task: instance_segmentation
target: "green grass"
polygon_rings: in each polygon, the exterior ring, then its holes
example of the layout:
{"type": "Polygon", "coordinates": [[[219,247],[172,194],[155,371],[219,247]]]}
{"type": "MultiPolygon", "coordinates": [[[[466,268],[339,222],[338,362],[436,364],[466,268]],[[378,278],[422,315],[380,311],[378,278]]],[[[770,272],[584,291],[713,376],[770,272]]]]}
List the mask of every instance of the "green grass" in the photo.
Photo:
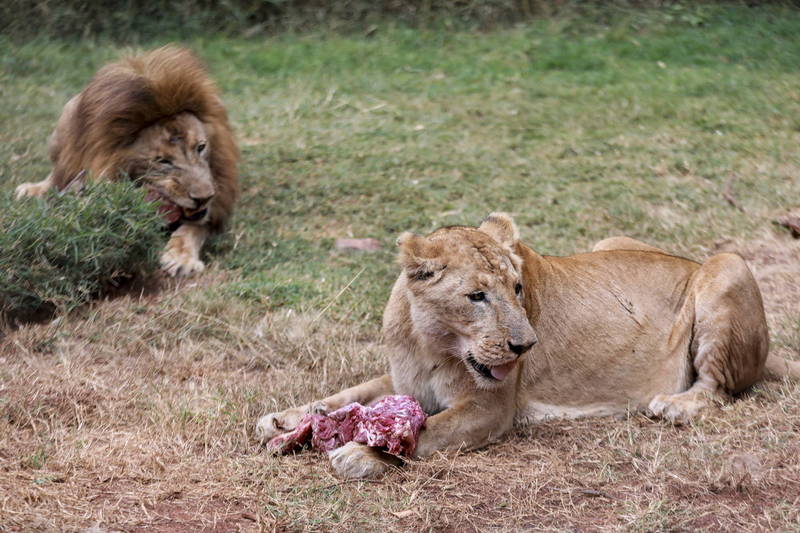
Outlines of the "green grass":
{"type": "MultiPolygon", "coordinates": [[[[210,300],[235,298],[272,307],[322,309],[363,267],[367,268],[327,312],[376,325],[395,274],[393,240],[403,230],[425,232],[443,224],[475,224],[492,209],[513,212],[527,242],[544,253],[563,254],[587,249],[593,241],[622,232],[682,253],[701,254],[717,238],[750,236],[767,226],[772,213],[799,196],[800,182],[797,178],[800,102],[797,91],[800,62],[800,16],[789,8],[706,7],[617,12],[600,23],[577,17],[549,19],[490,33],[420,30],[382,25],[372,37],[311,34],[248,40],[203,36],[187,43],[207,61],[222,90],[242,148],[242,198],[229,234],[216,240],[209,249],[211,262],[232,275],[205,293],[210,300]],[[369,255],[334,252],[333,238],[349,235],[381,239],[385,250],[369,255]],[[726,203],[721,193],[730,179],[733,193],[749,213],[745,216],[726,203]]],[[[8,191],[18,182],[41,179],[48,170],[44,144],[61,108],[100,65],[125,51],[124,47],[96,41],[14,43],[0,39],[0,187],[8,191]]]]}

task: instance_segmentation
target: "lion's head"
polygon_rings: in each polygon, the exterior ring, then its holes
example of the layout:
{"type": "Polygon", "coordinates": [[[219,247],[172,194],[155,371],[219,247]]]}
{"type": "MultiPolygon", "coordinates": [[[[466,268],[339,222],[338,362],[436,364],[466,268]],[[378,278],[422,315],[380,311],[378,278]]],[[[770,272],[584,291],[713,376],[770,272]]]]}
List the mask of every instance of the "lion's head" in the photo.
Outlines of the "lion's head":
{"type": "Polygon", "coordinates": [[[412,322],[419,333],[427,339],[433,339],[461,360],[480,388],[498,387],[519,360],[538,340],[522,305],[524,291],[521,260],[513,251],[513,245],[518,239],[517,231],[510,217],[500,212],[489,216],[479,228],[461,227],[444,227],[424,237],[405,232],[398,240],[400,251],[400,262],[404,269],[412,322]]]}
{"type": "Polygon", "coordinates": [[[162,198],[169,222],[178,220],[204,223],[214,228],[220,227],[231,214],[238,190],[237,167],[238,153],[219,92],[198,58],[187,49],[167,46],[140,55],[126,58],[102,67],[86,87],[67,104],[56,128],[51,145],[54,185],[61,190],[76,177],[85,173],[93,179],[115,179],[126,176],[141,183],[162,198]]]}
{"type": "Polygon", "coordinates": [[[157,193],[165,203],[175,205],[175,217],[185,221],[198,221],[205,218],[216,192],[216,188],[209,163],[209,158],[213,149],[205,125],[192,113],[185,112],[160,121],[140,132],[135,141],[128,150],[129,158],[128,173],[132,176],[138,176],[143,185],[157,193]]]}

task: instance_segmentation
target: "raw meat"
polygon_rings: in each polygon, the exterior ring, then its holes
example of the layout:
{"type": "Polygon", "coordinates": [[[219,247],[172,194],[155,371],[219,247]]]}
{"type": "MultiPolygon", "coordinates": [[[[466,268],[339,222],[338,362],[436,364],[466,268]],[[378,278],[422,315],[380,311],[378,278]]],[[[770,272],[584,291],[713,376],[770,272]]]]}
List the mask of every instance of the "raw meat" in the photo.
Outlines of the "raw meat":
{"type": "Polygon", "coordinates": [[[158,208],[159,214],[161,214],[166,224],[171,224],[179,220],[182,214],[181,207],[167,200],[157,192],[151,189],[147,193],[145,200],[149,202],[154,202],[158,204],[158,208]]]}
{"type": "Polygon", "coordinates": [[[418,402],[411,396],[394,395],[385,397],[372,406],[363,406],[357,403],[352,403],[327,415],[315,414],[307,414],[293,431],[274,438],[268,442],[267,447],[273,451],[286,453],[303,446],[310,441],[312,447],[326,452],[337,448],[351,441],[382,448],[390,454],[412,456],[416,447],[419,434],[424,425],[426,417],[418,402]]]}

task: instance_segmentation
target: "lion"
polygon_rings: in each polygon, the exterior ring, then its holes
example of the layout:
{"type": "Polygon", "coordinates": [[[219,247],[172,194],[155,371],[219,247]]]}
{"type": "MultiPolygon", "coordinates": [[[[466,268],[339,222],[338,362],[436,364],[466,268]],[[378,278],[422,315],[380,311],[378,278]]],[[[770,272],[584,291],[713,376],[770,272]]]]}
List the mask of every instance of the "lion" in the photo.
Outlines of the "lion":
{"type": "MultiPolygon", "coordinates": [[[[293,428],[306,412],[328,412],[352,402],[367,404],[390,394],[413,395],[430,416],[419,438],[415,457],[423,458],[443,449],[477,449],[498,440],[516,424],[523,426],[552,419],[618,415],[638,410],[679,425],[691,421],[713,402],[739,394],[761,378],[765,368],[773,374],[800,377],[800,364],[769,356],[767,327],[760,291],[743,258],[733,253],[719,253],[701,264],[623,236],[598,242],[592,252],[566,257],[546,257],[520,242],[515,222],[504,213],[493,213],[478,227],[444,227],[426,236],[404,233],[398,240],[401,273],[394,286],[382,320],[391,373],[316,402],[264,416],[258,421],[255,434],[264,441],[293,428]]],[[[351,443],[329,453],[335,470],[346,478],[377,476],[398,460],[376,449],[351,443]]]]}
{"type": "Polygon", "coordinates": [[[97,180],[131,179],[149,190],[148,198],[159,200],[172,232],[161,258],[161,266],[170,275],[189,275],[202,271],[205,267],[199,256],[201,248],[210,231],[219,230],[230,216],[238,193],[237,163],[238,152],[223,104],[216,88],[202,64],[189,50],[174,46],[166,46],[138,56],[125,58],[101,68],[86,87],[66,104],[49,141],[49,154],[54,168],[42,182],[21,184],[16,190],[17,197],[40,196],[52,188],[63,190],[73,182],[85,178],[97,180]]]}

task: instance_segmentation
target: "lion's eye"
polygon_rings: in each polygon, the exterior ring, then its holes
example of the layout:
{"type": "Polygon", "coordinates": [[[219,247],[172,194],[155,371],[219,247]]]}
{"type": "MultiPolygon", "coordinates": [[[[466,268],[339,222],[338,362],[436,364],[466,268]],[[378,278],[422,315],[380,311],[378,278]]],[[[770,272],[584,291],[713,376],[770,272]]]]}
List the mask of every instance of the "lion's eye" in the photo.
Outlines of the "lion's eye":
{"type": "Polygon", "coordinates": [[[202,142],[196,146],[196,149],[197,153],[201,153],[205,150],[206,146],[206,143],[202,142]]]}
{"type": "Polygon", "coordinates": [[[467,295],[470,300],[474,302],[483,301],[486,299],[485,293],[481,291],[476,291],[467,295]]]}
{"type": "Polygon", "coordinates": [[[159,164],[168,165],[172,165],[173,161],[170,159],[166,157],[159,156],[155,158],[154,157],[154,161],[159,164]]]}
{"type": "Polygon", "coordinates": [[[521,293],[522,289],[522,285],[519,283],[518,282],[515,286],[514,291],[515,289],[515,294],[518,295],[521,293]]]}

